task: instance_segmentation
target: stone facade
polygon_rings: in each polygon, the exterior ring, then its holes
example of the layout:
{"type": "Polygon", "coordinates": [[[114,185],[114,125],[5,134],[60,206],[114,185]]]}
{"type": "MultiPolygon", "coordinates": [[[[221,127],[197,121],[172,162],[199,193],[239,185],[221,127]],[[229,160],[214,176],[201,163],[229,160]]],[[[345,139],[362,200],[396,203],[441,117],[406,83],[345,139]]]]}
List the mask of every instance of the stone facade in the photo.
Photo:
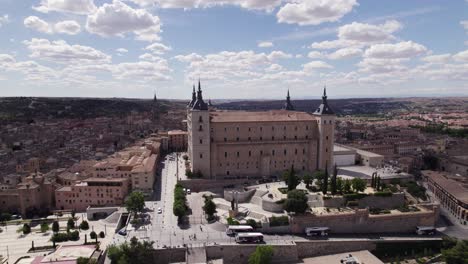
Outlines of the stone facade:
{"type": "Polygon", "coordinates": [[[188,152],[193,172],[201,172],[205,179],[230,179],[267,177],[280,175],[286,170],[292,167],[299,171],[314,171],[318,169],[324,169],[326,165],[331,169],[333,162],[334,129],[335,115],[328,105],[326,93],[324,94],[322,103],[316,111],[312,114],[285,109],[259,112],[235,111],[219,111],[208,107],[203,101],[201,88],[199,83],[197,95],[193,91],[192,100],[187,108],[188,152]]]}

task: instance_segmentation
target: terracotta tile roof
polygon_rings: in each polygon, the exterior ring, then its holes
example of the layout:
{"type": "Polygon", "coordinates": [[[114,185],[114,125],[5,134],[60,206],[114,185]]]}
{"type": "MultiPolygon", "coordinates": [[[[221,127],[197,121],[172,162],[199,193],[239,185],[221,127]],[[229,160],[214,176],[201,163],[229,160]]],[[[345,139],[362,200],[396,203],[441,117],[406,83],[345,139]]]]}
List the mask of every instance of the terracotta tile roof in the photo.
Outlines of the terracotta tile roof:
{"type": "Polygon", "coordinates": [[[429,178],[447,192],[458,200],[468,205],[468,189],[463,186],[463,183],[449,178],[449,174],[442,172],[430,171],[426,170],[421,172],[423,175],[429,178]]]}
{"type": "Polygon", "coordinates": [[[218,111],[210,112],[211,122],[218,122],[222,123],[227,122],[273,122],[296,121],[314,121],[318,119],[314,116],[304,112],[293,111],[283,110],[274,110],[270,111],[261,111],[257,112],[249,111],[218,111]]]}

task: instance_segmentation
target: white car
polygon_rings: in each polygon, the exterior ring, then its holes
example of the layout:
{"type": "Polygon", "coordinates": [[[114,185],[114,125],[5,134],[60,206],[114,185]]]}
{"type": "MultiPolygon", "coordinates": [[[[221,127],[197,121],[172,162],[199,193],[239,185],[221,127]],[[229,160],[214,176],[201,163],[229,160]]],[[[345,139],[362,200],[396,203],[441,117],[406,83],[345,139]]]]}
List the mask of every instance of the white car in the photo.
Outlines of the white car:
{"type": "Polygon", "coordinates": [[[187,189],[187,194],[191,194],[191,190],[189,189],[187,189]]]}
{"type": "Polygon", "coordinates": [[[161,214],[162,213],[162,209],[160,208],[158,208],[157,211],[158,214],[161,214]]]}

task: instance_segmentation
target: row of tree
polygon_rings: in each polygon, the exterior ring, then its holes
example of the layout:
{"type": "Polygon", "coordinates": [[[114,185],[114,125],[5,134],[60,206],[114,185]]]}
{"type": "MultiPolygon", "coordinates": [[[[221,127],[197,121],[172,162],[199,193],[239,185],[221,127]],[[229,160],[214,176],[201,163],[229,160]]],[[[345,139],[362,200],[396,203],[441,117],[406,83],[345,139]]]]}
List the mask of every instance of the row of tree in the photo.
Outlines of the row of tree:
{"type": "Polygon", "coordinates": [[[177,216],[179,221],[186,215],[187,215],[189,209],[187,205],[186,195],[184,191],[182,186],[178,183],[175,187],[174,191],[174,195],[173,212],[175,216],[177,216]]]}

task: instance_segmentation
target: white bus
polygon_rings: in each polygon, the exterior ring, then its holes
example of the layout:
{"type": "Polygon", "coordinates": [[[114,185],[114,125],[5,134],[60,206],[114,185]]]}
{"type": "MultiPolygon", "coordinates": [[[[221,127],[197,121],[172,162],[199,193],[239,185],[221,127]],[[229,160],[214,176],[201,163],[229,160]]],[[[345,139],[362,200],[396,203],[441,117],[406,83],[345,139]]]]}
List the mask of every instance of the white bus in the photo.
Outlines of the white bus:
{"type": "Polygon", "coordinates": [[[248,233],[237,233],[235,239],[236,243],[261,243],[264,241],[263,238],[263,234],[261,233],[250,232],[248,233]]]}
{"type": "Polygon", "coordinates": [[[305,229],[305,232],[306,236],[328,236],[328,234],[330,230],[328,227],[309,227],[305,229]]]}
{"type": "Polygon", "coordinates": [[[252,226],[248,225],[230,225],[226,230],[226,234],[230,236],[235,235],[238,233],[245,232],[252,232],[253,230],[252,226]]]}
{"type": "Polygon", "coordinates": [[[433,226],[417,226],[416,229],[416,234],[421,235],[434,235],[436,232],[436,228],[433,226]]]}

